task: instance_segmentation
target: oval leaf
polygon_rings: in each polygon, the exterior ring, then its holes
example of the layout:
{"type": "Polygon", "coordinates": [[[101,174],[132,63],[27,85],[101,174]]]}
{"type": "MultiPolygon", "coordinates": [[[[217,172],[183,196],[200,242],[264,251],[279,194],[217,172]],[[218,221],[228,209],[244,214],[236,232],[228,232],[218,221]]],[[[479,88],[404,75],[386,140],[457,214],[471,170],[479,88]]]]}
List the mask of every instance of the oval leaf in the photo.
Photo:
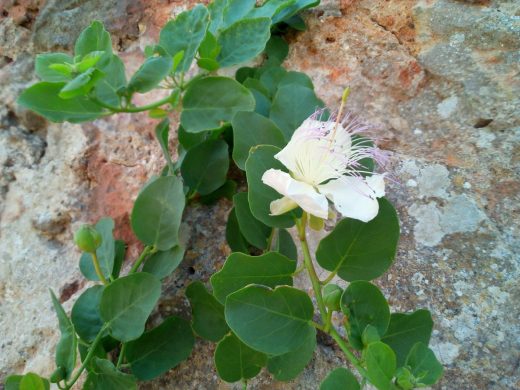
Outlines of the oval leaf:
{"type": "Polygon", "coordinates": [[[336,390],[340,389],[347,390],[359,390],[360,386],[356,378],[351,371],[343,367],[339,367],[330,372],[321,384],[320,386],[320,390],[336,390]]]}
{"type": "Polygon", "coordinates": [[[411,372],[414,377],[415,383],[417,387],[425,387],[433,385],[443,376],[443,368],[437,359],[433,351],[424,344],[418,341],[413,347],[407,356],[405,365],[410,368],[411,372]]]}
{"type": "Polygon", "coordinates": [[[137,390],[137,385],[135,379],[132,375],[126,374],[117,370],[113,363],[108,360],[95,357],[91,368],[89,372],[83,389],[94,390],[120,389],[131,390],[137,390]]]}
{"type": "Polygon", "coordinates": [[[178,178],[173,176],[159,177],[145,187],[138,196],[133,208],[131,217],[132,229],[140,241],[147,245],[153,245],[159,250],[164,251],[171,248],[179,243],[178,232],[185,204],[185,200],[182,181],[178,178]]]}
{"type": "Polygon", "coordinates": [[[123,342],[131,341],[139,337],[143,333],[145,324],[149,316],[160,296],[161,290],[161,282],[154,276],[147,273],[135,273],[116,280],[109,285],[105,287],[101,297],[100,308],[101,317],[104,321],[109,323],[108,328],[112,337],[123,342]]]}
{"type": "Polygon", "coordinates": [[[134,92],[145,93],[155,88],[168,74],[172,65],[172,59],[169,57],[163,57],[160,56],[156,57],[148,57],[145,61],[132,77],[128,84],[128,91],[134,92]]]}
{"type": "Polygon", "coordinates": [[[215,140],[211,139],[201,143],[188,150],[181,166],[181,173],[185,183],[191,190],[197,192],[202,195],[206,195],[216,190],[226,182],[226,178],[229,166],[228,144],[224,141],[219,139],[215,140]]]}
{"type": "Polygon", "coordinates": [[[375,342],[368,345],[363,355],[366,363],[368,378],[371,383],[379,390],[389,390],[394,389],[392,379],[396,370],[396,358],[394,353],[390,347],[381,342],[375,342]]]}
{"type": "Polygon", "coordinates": [[[399,221],[394,208],[385,198],[379,198],[379,213],[375,218],[367,223],[348,218],[341,220],[330,234],[320,241],[316,254],[316,259],[320,266],[332,272],[337,272],[338,276],[347,281],[364,280],[371,280],[382,275],[391,265],[396,254],[399,235],[399,221]],[[377,241],[377,245],[372,244],[377,241]]]}
{"type": "Polygon", "coordinates": [[[199,132],[218,129],[225,123],[231,121],[237,112],[242,111],[253,111],[255,107],[255,100],[249,90],[237,82],[229,78],[223,77],[205,77],[191,83],[186,92],[183,101],[183,111],[181,115],[181,125],[189,132],[199,132]]]}
{"type": "Polygon", "coordinates": [[[303,291],[290,287],[282,286],[272,290],[266,287],[254,285],[250,285],[229,295],[226,300],[225,309],[226,321],[235,334],[246,344],[257,351],[272,355],[281,355],[299,348],[310,336],[314,332],[314,328],[309,324],[314,312],[313,304],[308,295],[303,291]]]}
{"type": "Polygon", "coordinates": [[[233,334],[229,334],[222,340],[217,345],[214,356],[215,364],[218,374],[223,380],[230,383],[249,379],[255,377],[266,363],[267,359],[266,355],[252,349],[243,343],[233,334]]]}
{"type": "Polygon", "coordinates": [[[188,358],[191,353],[194,343],[194,337],[188,322],[180,318],[172,316],[163,321],[159,326],[145,333],[139,338],[126,344],[126,350],[125,355],[131,366],[132,373],[140,380],[149,380],[159,376],[188,358]]]}
{"type": "Polygon", "coordinates": [[[103,321],[101,317],[99,308],[104,286],[100,285],[96,285],[85,290],[77,300],[74,305],[71,312],[71,319],[74,326],[75,330],[81,339],[87,342],[93,341],[103,326],[103,321]]]}
{"type": "Polygon", "coordinates": [[[179,265],[182,261],[184,256],[185,251],[183,247],[177,245],[170,249],[165,251],[160,251],[153,254],[147,259],[143,267],[142,271],[155,275],[157,278],[162,279],[170,275],[179,265]]]}
{"type": "Polygon", "coordinates": [[[343,293],[341,300],[341,309],[347,317],[349,322],[350,328],[348,329],[350,342],[356,348],[363,349],[362,335],[365,329],[369,325],[375,327],[380,335],[384,334],[387,330],[390,319],[389,307],[381,291],[374,285],[368,282],[362,281],[356,281],[349,284],[343,293]]]}
{"type": "Polygon", "coordinates": [[[260,249],[266,249],[268,239],[271,233],[272,229],[256,219],[251,213],[248,201],[248,195],[245,191],[237,194],[233,198],[234,207],[240,230],[246,240],[252,245],[260,249]]]}
{"type": "Polygon", "coordinates": [[[71,321],[65,312],[55,295],[51,289],[51,296],[54,308],[57,314],[61,336],[56,348],[55,362],[57,367],[61,367],[64,371],[66,380],[70,377],[75,367],[77,355],[77,346],[78,342],[74,327],[71,321]]]}
{"type": "Polygon", "coordinates": [[[229,213],[226,228],[226,240],[232,252],[240,252],[244,253],[249,254],[248,244],[242,234],[239,227],[238,220],[236,215],[234,207],[229,213]]]}
{"type": "Polygon", "coordinates": [[[296,269],[297,262],[288,258],[276,252],[269,252],[260,256],[251,256],[241,253],[233,253],[229,256],[221,270],[213,275],[210,279],[214,295],[223,305],[226,301],[226,297],[233,293],[250,284],[255,284],[267,286],[272,288],[282,285],[293,285],[292,275],[296,269]]]}

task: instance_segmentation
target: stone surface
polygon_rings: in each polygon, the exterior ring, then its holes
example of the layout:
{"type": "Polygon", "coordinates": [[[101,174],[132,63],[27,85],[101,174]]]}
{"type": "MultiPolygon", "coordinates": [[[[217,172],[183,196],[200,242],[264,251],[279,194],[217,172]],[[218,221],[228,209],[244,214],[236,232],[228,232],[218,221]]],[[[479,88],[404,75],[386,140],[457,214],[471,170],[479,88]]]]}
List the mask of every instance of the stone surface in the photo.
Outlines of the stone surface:
{"type": "MultiPolygon", "coordinates": [[[[394,310],[407,311],[424,306],[433,312],[435,323],[433,349],[447,370],[437,389],[511,389],[520,387],[519,269],[520,265],[520,5],[516,0],[324,0],[319,8],[305,15],[309,31],[289,34],[290,52],[286,67],[307,72],[314,82],[318,93],[331,107],[337,107],[344,86],[352,87],[349,109],[377,126],[383,147],[394,152],[390,170],[396,182],[388,186],[388,196],[398,209],[402,233],[398,257],[393,267],[379,281],[394,310]]],[[[71,231],[80,224],[109,214],[118,224],[116,235],[130,242],[130,258],[139,251],[128,224],[128,214],[140,186],[164,164],[153,136],[154,121],[143,115],[120,115],[82,125],[51,125],[13,103],[21,90],[34,81],[33,60],[35,53],[51,49],[70,50],[76,35],[93,19],[102,19],[114,36],[114,47],[120,50],[129,70],[137,69],[144,47],[155,39],[169,16],[193,5],[197,1],[68,1],[8,0],[0,8],[0,115],[0,357],[0,381],[7,373],[33,371],[48,375],[53,369],[52,354],[57,340],[56,323],[47,288],[57,291],[67,311],[86,285],[76,267],[79,255],[70,243],[71,231]]],[[[224,199],[214,206],[190,205],[184,223],[191,236],[185,261],[167,281],[155,321],[174,312],[187,317],[190,309],[182,291],[191,280],[207,280],[210,274],[221,267],[229,251],[224,240],[224,226],[230,203],[224,199]]],[[[145,384],[141,388],[217,389],[231,387],[218,380],[212,362],[214,345],[199,341],[192,357],[161,379],[145,384]]],[[[250,383],[252,389],[314,389],[330,369],[344,363],[340,352],[322,337],[314,360],[299,378],[287,384],[274,383],[266,372],[250,383]]],[[[155,98],[143,95],[141,104],[155,98]]]]}

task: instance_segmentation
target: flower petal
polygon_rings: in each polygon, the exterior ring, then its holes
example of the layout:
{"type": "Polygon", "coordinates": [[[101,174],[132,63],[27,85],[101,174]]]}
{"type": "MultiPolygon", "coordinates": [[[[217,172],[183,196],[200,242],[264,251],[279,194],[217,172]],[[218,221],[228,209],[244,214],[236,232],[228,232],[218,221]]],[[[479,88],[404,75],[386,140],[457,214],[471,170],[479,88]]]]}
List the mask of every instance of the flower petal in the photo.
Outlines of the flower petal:
{"type": "Polygon", "coordinates": [[[318,217],[326,219],[328,215],[328,202],[325,196],[316,191],[314,187],[306,183],[295,180],[287,173],[280,170],[270,169],[263,174],[262,179],[263,183],[273,188],[278,192],[294,201],[304,210],[309,213],[318,217]]]}
{"type": "Polygon", "coordinates": [[[298,207],[298,205],[296,202],[289,198],[284,196],[283,198],[275,200],[270,203],[270,209],[271,215],[280,215],[292,210],[298,207]]]}
{"type": "Polygon", "coordinates": [[[319,191],[327,196],[334,204],[336,208],[343,216],[352,218],[367,222],[373,219],[378,214],[379,206],[375,192],[372,189],[363,178],[343,176],[342,178],[331,181],[323,185],[318,186],[319,191]]]}
{"type": "Polygon", "coordinates": [[[384,174],[373,174],[372,176],[365,178],[366,181],[368,185],[374,192],[376,197],[383,197],[385,194],[385,189],[384,174]]]}

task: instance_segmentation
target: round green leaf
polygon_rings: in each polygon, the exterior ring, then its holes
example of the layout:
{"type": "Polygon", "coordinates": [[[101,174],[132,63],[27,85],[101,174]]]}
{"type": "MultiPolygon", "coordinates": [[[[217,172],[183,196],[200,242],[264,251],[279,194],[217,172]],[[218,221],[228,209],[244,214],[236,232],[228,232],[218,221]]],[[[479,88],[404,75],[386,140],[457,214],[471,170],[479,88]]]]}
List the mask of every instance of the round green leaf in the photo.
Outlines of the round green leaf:
{"type": "Polygon", "coordinates": [[[210,139],[199,144],[188,150],[181,166],[181,173],[185,183],[192,191],[195,191],[202,195],[206,195],[216,190],[226,182],[226,178],[229,167],[228,145],[225,141],[218,139],[210,139]]]}
{"type": "MultiPolygon", "coordinates": [[[[18,390],[49,390],[50,385],[47,379],[43,378],[38,375],[34,373],[28,373],[23,376],[20,379],[18,387],[15,388],[18,390]]],[[[15,381],[12,382],[16,383],[15,381]]]]}
{"type": "Polygon", "coordinates": [[[118,92],[127,85],[124,62],[116,55],[112,55],[106,65],[105,65],[99,69],[106,75],[95,86],[94,91],[97,99],[107,104],[118,107],[120,104],[120,97],[118,92]]]}
{"type": "Polygon", "coordinates": [[[229,246],[233,252],[249,253],[248,245],[240,230],[234,207],[229,214],[226,227],[226,240],[229,246]]]}
{"type": "Polygon", "coordinates": [[[192,327],[196,334],[208,340],[216,342],[220,340],[229,332],[229,328],[225,321],[224,310],[224,306],[216,300],[214,296],[207,291],[204,285],[201,282],[197,281],[190,284],[186,290],[186,295],[189,299],[192,310],[192,327]]]}
{"type": "Polygon", "coordinates": [[[363,349],[362,335],[367,325],[371,325],[375,327],[380,335],[385,334],[390,320],[390,314],[389,307],[384,296],[376,286],[366,281],[356,281],[349,284],[342,295],[341,304],[341,309],[345,314],[349,321],[350,328],[348,329],[350,342],[356,348],[363,349]]]}
{"type": "Polygon", "coordinates": [[[405,367],[409,367],[416,383],[417,387],[425,387],[434,385],[443,375],[443,368],[437,359],[433,351],[424,344],[420,342],[417,342],[410,351],[406,359],[405,367]]]}
{"type": "Polygon", "coordinates": [[[139,338],[126,344],[126,350],[125,355],[131,366],[132,373],[140,380],[149,380],[159,376],[188,358],[191,353],[194,343],[194,337],[190,326],[188,322],[178,317],[172,316],[163,321],[158,327],[146,332],[139,338]]]}
{"type": "Polygon", "coordinates": [[[249,189],[249,203],[252,214],[259,220],[268,226],[283,228],[288,228],[294,226],[294,219],[301,215],[301,210],[293,211],[277,216],[270,216],[270,203],[275,200],[282,198],[282,195],[270,187],[264,184],[261,179],[264,173],[269,169],[280,169],[285,170],[284,165],[273,157],[281,150],[275,146],[261,145],[251,149],[249,157],[246,162],[246,172],[249,189]]]}
{"type": "Polygon", "coordinates": [[[100,285],[96,285],[85,290],[77,300],[74,305],[71,312],[71,319],[78,336],[83,340],[87,342],[93,341],[103,326],[103,322],[100,315],[99,307],[104,286],[100,285]]]}
{"type": "Polygon", "coordinates": [[[74,51],[75,56],[83,57],[92,52],[100,51],[105,52],[104,59],[109,57],[112,53],[112,44],[110,34],[105,29],[102,23],[98,21],[94,21],[88,27],[83,30],[76,41],[74,51]]]}
{"type": "Polygon", "coordinates": [[[430,311],[422,309],[409,314],[399,313],[391,313],[388,329],[381,340],[392,348],[396,354],[398,368],[404,364],[405,360],[411,349],[416,343],[421,342],[428,346],[431,335],[433,326],[433,322],[430,311]]]}
{"type": "Polygon", "coordinates": [[[390,347],[381,342],[375,342],[368,345],[363,354],[366,364],[367,372],[369,381],[379,390],[391,390],[395,388],[392,383],[392,379],[396,370],[396,358],[394,353],[390,347]]]}
{"type": "Polygon", "coordinates": [[[205,77],[190,83],[183,100],[183,110],[181,116],[181,125],[189,132],[199,132],[218,129],[225,123],[231,121],[237,112],[242,111],[253,111],[255,107],[255,102],[254,98],[247,88],[243,86],[234,80],[224,77],[205,77]]]}
{"type": "Polygon", "coordinates": [[[305,292],[291,287],[283,286],[278,287],[273,290],[263,286],[251,285],[235,292],[227,297],[225,307],[226,320],[231,329],[245,344],[258,351],[272,355],[281,355],[299,348],[310,336],[314,332],[314,328],[309,324],[315,311],[312,302],[305,292]]]}
{"type": "Polygon", "coordinates": [[[216,348],[214,358],[217,371],[219,376],[225,381],[230,383],[249,379],[255,377],[266,363],[267,359],[266,355],[250,348],[239,340],[235,335],[229,334],[219,342],[216,348]]]}
{"type": "Polygon", "coordinates": [[[309,333],[307,338],[299,348],[285,354],[269,358],[267,365],[269,372],[273,375],[276,380],[283,381],[289,381],[297,377],[309,363],[313,357],[316,346],[316,332],[314,328],[314,332],[309,333]]]}
{"type": "Polygon", "coordinates": [[[35,71],[37,75],[42,81],[55,82],[66,82],[71,78],[59,71],[49,68],[50,65],[57,64],[73,64],[73,59],[68,54],[62,53],[44,53],[36,55],[35,64],[35,71]]]}
{"type": "Polygon", "coordinates": [[[235,65],[245,62],[255,57],[263,51],[270,36],[271,19],[267,18],[254,18],[241,20],[233,24],[228,28],[224,30],[218,35],[217,42],[221,46],[221,50],[217,58],[218,63],[223,67],[235,65]]]}
{"type": "Polygon", "coordinates": [[[248,201],[248,196],[247,192],[243,192],[236,194],[233,198],[234,207],[240,230],[246,240],[252,245],[260,249],[266,249],[268,239],[271,233],[272,229],[255,218],[251,213],[248,201]]]}
{"type": "Polygon", "coordinates": [[[254,112],[238,112],[232,120],[233,134],[233,158],[235,162],[240,169],[245,170],[245,164],[251,148],[258,145],[271,145],[279,147],[285,146],[285,141],[283,135],[273,122],[261,115],[254,112]]]}
{"type": "Polygon", "coordinates": [[[41,82],[33,85],[25,90],[19,97],[17,101],[19,104],[39,114],[53,122],[62,122],[67,121],[73,123],[78,123],[92,120],[97,118],[101,115],[103,111],[101,107],[83,96],[79,96],[69,99],[63,99],[58,96],[65,83],[59,83],[41,82]]]}
{"type": "Polygon", "coordinates": [[[185,203],[185,198],[183,190],[183,183],[179,178],[172,176],[168,176],[158,178],[146,186],[138,196],[134,204],[131,217],[132,229],[140,241],[147,245],[153,245],[159,250],[164,251],[171,248],[179,243],[178,232],[185,203]]]}
{"type": "Polygon", "coordinates": [[[93,390],[123,389],[128,390],[136,390],[137,388],[136,380],[132,375],[126,374],[116,369],[112,362],[108,360],[95,357],[91,368],[88,373],[87,379],[84,386],[84,389],[93,390]]]}
{"type": "Polygon", "coordinates": [[[338,276],[347,281],[364,280],[372,280],[383,274],[391,265],[396,254],[399,235],[399,222],[395,209],[385,198],[379,198],[379,213],[375,218],[367,223],[353,219],[348,218],[341,220],[330,234],[320,241],[316,254],[316,259],[320,266],[332,272],[337,272],[338,276]],[[372,244],[377,241],[377,245],[372,244]]]}
{"type": "Polygon", "coordinates": [[[128,91],[135,92],[144,93],[153,89],[168,75],[172,65],[172,59],[169,57],[156,56],[158,57],[148,57],[145,61],[132,77],[128,84],[128,91]]]}
{"type": "Polygon", "coordinates": [[[321,384],[320,386],[320,390],[359,390],[360,386],[356,378],[351,371],[343,367],[339,367],[330,372],[321,384]]]}
{"type": "Polygon", "coordinates": [[[270,118],[280,129],[288,142],[295,130],[300,126],[302,122],[314,113],[318,109],[324,106],[323,102],[316,97],[315,93],[312,89],[296,84],[289,84],[279,87],[273,99],[270,114],[270,118]]]}
{"type": "MultiPolygon", "coordinates": [[[[280,36],[276,35],[272,35],[268,42],[267,42],[265,50],[269,60],[274,60],[279,63],[282,63],[288,55],[289,51],[289,47],[286,41],[280,36]]],[[[264,5],[261,9],[266,8],[264,5]]]]}
{"type": "Polygon", "coordinates": [[[160,296],[161,290],[161,283],[155,276],[142,272],[123,277],[106,286],[102,294],[100,305],[101,318],[109,324],[108,328],[112,337],[123,342],[131,341],[139,337],[143,333],[145,324],[149,316],[160,296]]]}
{"type": "Polygon", "coordinates": [[[184,248],[179,245],[176,245],[170,249],[163,251],[159,251],[150,256],[146,261],[143,267],[142,271],[155,275],[157,278],[162,279],[168,276],[179,266],[183,259],[185,251],[184,248]]]}
{"type": "Polygon", "coordinates": [[[271,67],[263,68],[264,69],[261,75],[259,80],[265,87],[269,93],[269,96],[274,96],[277,90],[279,84],[282,79],[284,79],[287,73],[286,69],[280,66],[275,66],[271,67]]]}
{"type": "Polygon", "coordinates": [[[298,256],[297,249],[292,237],[288,231],[284,229],[279,229],[276,236],[276,240],[271,250],[278,252],[291,259],[297,260],[298,256]]]}
{"type": "Polygon", "coordinates": [[[226,261],[222,269],[210,278],[214,296],[223,304],[226,302],[226,297],[238,290],[250,284],[255,284],[267,286],[272,288],[282,285],[293,285],[292,275],[296,269],[297,262],[288,258],[276,252],[269,252],[259,256],[251,256],[241,253],[232,253],[226,261]]]}
{"type": "Polygon", "coordinates": [[[305,73],[293,71],[288,71],[285,75],[279,82],[278,87],[290,84],[297,84],[304,87],[311,89],[315,89],[311,79],[305,73]]]}

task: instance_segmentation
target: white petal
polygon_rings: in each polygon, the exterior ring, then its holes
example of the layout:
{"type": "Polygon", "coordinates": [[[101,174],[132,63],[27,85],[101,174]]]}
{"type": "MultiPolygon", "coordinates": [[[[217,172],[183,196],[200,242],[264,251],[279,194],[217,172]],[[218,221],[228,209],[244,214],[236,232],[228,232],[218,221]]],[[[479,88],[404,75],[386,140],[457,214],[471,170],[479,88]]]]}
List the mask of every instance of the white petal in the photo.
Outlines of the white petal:
{"type": "Polygon", "coordinates": [[[325,196],[319,193],[309,184],[295,180],[287,173],[279,170],[269,169],[262,177],[263,183],[273,188],[278,192],[294,201],[304,210],[309,213],[318,217],[326,219],[328,215],[328,202],[325,196]]]}
{"type": "Polygon", "coordinates": [[[378,214],[379,206],[375,193],[369,186],[364,179],[355,177],[344,177],[331,181],[323,185],[318,186],[319,191],[327,196],[333,202],[337,209],[343,216],[352,218],[367,222],[373,219],[378,214]]]}
{"type": "Polygon", "coordinates": [[[298,204],[291,199],[287,197],[283,197],[283,198],[273,201],[270,204],[270,209],[271,215],[280,215],[292,210],[298,207],[298,204]]]}
{"type": "Polygon", "coordinates": [[[376,197],[383,197],[385,194],[385,187],[384,176],[386,175],[377,174],[375,174],[365,179],[368,185],[374,192],[376,197]]]}

